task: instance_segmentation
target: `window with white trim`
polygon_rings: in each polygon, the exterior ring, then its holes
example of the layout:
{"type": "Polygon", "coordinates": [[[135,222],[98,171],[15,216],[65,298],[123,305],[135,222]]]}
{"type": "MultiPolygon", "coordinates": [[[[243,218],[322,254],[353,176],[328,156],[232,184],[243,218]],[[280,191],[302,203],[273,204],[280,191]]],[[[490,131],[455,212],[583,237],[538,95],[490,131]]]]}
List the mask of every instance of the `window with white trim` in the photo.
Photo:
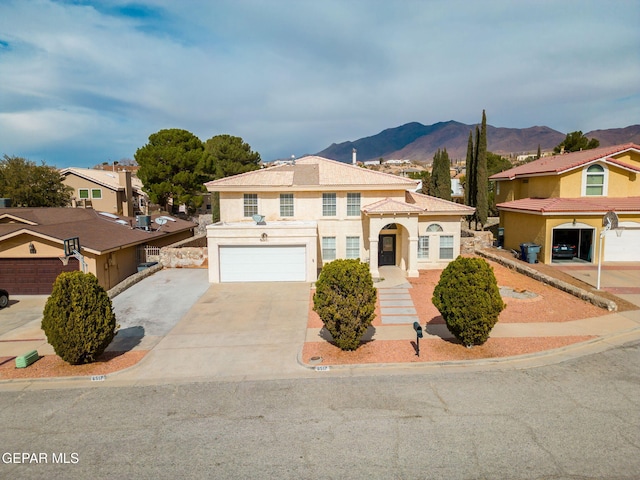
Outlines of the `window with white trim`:
{"type": "Polygon", "coordinates": [[[244,194],[243,207],[244,213],[244,217],[251,217],[254,215],[258,214],[258,198],[257,194],[244,194]]]}
{"type": "Polygon", "coordinates": [[[429,232],[442,232],[443,230],[443,228],[438,224],[431,224],[427,227],[426,231],[429,232]]]}
{"type": "Polygon", "coordinates": [[[449,235],[441,235],[440,238],[440,259],[446,260],[447,259],[453,259],[454,247],[454,237],[449,235]]]}
{"type": "Polygon", "coordinates": [[[337,216],[336,199],[336,193],[323,193],[322,198],[322,216],[337,216]]]}
{"type": "Polygon", "coordinates": [[[418,240],[418,258],[429,258],[429,237],[427,236],[420,236],[418,240]]]}
{"type": "Polygon", "coordinates": [[[88,189],[86,188],[82,188],[78,189],[78,195],[80,199],[89,199],[91,194],[91,199],[102,199],[102,190],[99,188],[88,189]]]}
{"type": "Polygon", "coordinates": [[[333,260],[336,259],[336,237],[322,237],[322,257],[323,261],[333,260]]]}
{"type": "Polygon", "coordinates": [[[89,197],[89,189],[83,188],[82,188],[78,190],[78,194],[80,199],[88,199],[89,197]]]}
{"type": "Polygon", "coordinates": [[[598,164],[593,164],[586,168],[584,180],[584,196],[602,196],[606,195],[605,187],[606,183],[606,172],[604,167],[598,164]]]}
{"type": "Polygon", "coordinates": [[[360,237],[356,236],[346,236],[346,259],[356,259],[360,257],[360,237]]]}
{"type": "Polygon", "coordinates": [[[280,217],[294,217],[294,198],[293,194],[287,193],[289,194],[280,194],[280,217]]]}
{"type": "Polygon", "coordinates": [[[360,216],[361,198],[361,193],[347,193],[347,216],[360,216]]]}

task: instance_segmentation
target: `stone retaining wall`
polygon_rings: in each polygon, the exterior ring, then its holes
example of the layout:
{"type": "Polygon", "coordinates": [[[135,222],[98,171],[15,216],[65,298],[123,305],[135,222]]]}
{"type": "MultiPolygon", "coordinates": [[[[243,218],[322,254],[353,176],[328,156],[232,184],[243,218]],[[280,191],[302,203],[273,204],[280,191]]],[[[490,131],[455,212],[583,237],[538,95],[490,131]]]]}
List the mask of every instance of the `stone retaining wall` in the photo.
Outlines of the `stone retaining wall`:
{"type": "Polygon", "coordinates": [[[494,238],[492,232],[488,231],[477,231],[462,229],[461,234],[461,254],[474,254],[477,250],[487,248],[493,246],[494,238]]]}
{"type": "Polygon", "coordinates": [[[163,269],[163,266],[160,264],[156,264],[137,273],[128,277],[124,280],[109,290],[107,292],[109,298],[113,298],[140,281],[145,278],[163,269]]]}

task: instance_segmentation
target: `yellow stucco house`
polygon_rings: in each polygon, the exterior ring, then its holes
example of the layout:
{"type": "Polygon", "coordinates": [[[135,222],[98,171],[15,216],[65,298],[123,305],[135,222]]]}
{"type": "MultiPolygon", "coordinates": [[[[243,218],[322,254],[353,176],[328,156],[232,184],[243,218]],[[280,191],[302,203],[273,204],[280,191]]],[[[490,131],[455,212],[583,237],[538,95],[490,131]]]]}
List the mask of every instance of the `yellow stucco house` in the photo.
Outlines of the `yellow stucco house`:
{"type": "Polygon", "coordinates": [[[501,172],[490,177],[496,184],[496,201],[500,216],[500,225],[504,230],[504,247],[518,250],[521,243],[532,242],[542,246],[538,260],[546,263],[556,261],[560,252],[554,246],[567,245],[573,250],[573,259],[598,264],[602,240],[602,258],[607,262],[640,261],[640,153],[640,146],[633,144],[625,144],[547,157],[501,172]],[[619,230],[606,230],[603,226],[603,217],[610,211],[615,212],[619,219],[619,230]]]}
{"type": "Polygon", "coordinates": [[[212,181],[206,184],[207,189],[220,195],[220,222],[207,227],[209,270],[209,279],[211,283],[245,281],[315,281],[321,266],[337,258],[358,258],[369,263],[372,276],[379,279],[379,266],[396,266],[405,271],[407,276],[416,277],[419,269],[440,268],[458,256],[460,249],[460,217],[473,213],[473,208],[413,192],[418,182],[408,178],[382,173],[316,156],[308,156],[289,163],[212,181]]]}
{"type": "Polygon", "coordinates": [[[148,260],[143,256],[147,250],[172,244],[192,236],[196,224],[173,217],[165,217],[167,221],[160,225],[148,216],[133,218],[89,209],[75,208],[0,208],[0,286],[13,294],[50,294],[56,277],[62,272],[82,269],[79,260],[70,256],[66,266],[59,258],[64,256],[64,239],[79,237],[81,251],[89,273],[93,273],[104,288],[109,289],[136,272],[140,263],[148,260]]]}

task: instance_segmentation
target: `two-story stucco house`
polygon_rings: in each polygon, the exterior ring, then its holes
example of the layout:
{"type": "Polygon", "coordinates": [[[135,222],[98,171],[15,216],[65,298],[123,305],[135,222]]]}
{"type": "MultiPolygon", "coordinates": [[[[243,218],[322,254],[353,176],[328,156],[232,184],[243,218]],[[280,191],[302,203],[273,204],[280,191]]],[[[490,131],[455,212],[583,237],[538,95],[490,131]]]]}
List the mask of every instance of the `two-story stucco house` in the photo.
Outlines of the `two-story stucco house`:
{"type": "Polygon", "coordinates": [[[291,163],[254,171],[209,182],[205,185],[210,192],[219,192],[221,222],[207,227],[210,282],[259,281],[315,281],[322,265],[338,258],[358,258],[369,263],[372,276],[379,279],[379,266],[391,265],[400,267],[410,277],[418,276],[418,269],[439,268],[458,256],[460,249],[460,217],[473,213],[473,208],[412,192],[418,182],[403,177],[387,174],[315,156],[308,156],[291,163]]]}
{"type": "Polygon", "coordinates": [[[504,230],[504,244],[506,248],[517,249],[521,243],[533,242],[542,246],[540,260],[548,264],[554,260],[553,246],[561,244],[570,245],[574,250],[575,258],[592,263],[597,263],[601,234],[603,242],[602,249],[603,261],[640,261],[640,165],[640,146],[632,143],[546,157],[494,175],[489,179],[496,182],[496,197],[497,207],[500,212],[500,223],[504,230]],[[619,230],[603,230],[603,216],[610,211],[615,212],[619,219],[619,230]]]}

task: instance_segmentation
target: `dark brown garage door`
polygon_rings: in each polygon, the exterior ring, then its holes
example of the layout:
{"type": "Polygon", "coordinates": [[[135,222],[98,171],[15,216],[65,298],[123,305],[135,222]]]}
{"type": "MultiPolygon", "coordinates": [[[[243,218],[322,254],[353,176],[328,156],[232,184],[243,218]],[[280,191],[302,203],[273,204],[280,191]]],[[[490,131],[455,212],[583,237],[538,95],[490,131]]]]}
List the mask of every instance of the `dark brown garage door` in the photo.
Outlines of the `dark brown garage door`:
{"type": "Polygon", "coordinates": [[[67,266],[64,266],[58,258],[4,258],[0,260],[0,288],[7,289],[10,295],[50,294],[55,280],[61,272],[74,271],[79,269],[79,264],[78,260],[74,258],[70,258],[67,266]]]}

